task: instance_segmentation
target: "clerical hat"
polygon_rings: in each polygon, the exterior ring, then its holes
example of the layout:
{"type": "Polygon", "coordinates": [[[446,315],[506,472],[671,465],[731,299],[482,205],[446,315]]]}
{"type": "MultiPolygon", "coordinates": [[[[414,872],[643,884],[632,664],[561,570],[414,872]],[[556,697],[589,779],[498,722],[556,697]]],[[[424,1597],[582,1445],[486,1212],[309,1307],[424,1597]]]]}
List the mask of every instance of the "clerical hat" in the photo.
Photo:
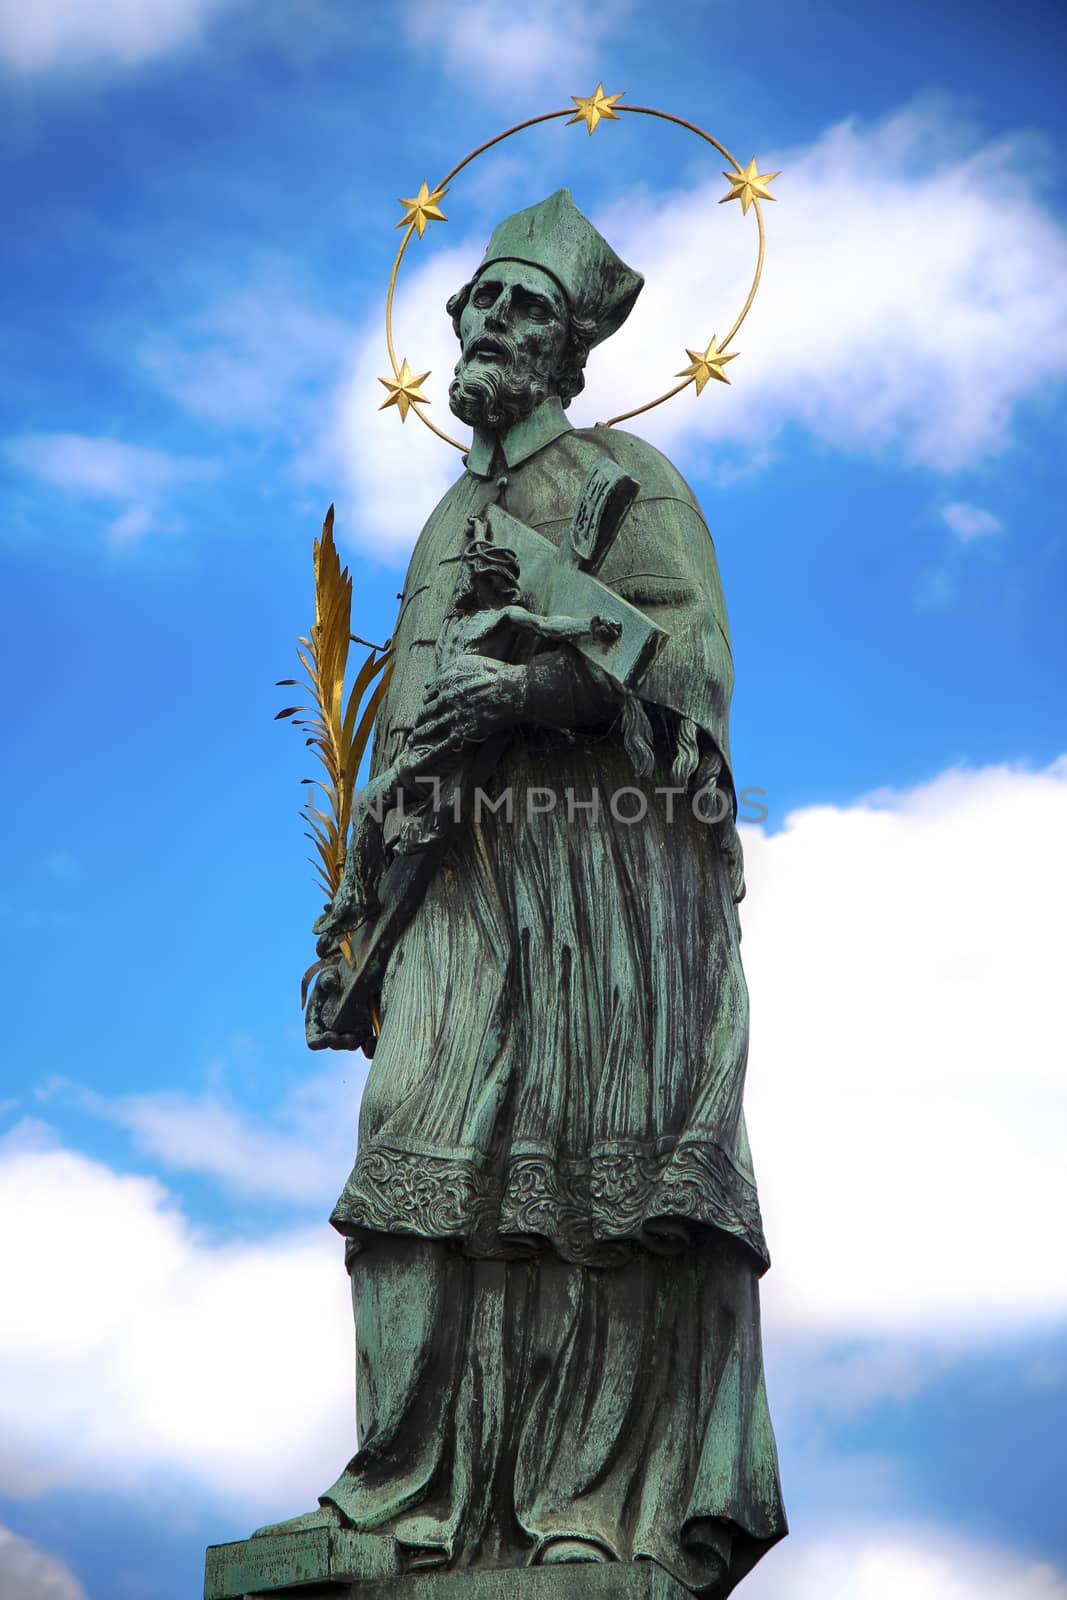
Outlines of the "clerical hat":
{"type": "Polygon", "coordinates": [[[494,261],[511,260],[531,264],[550,274],[564,291],[575,315],[594,324],[596,345],[616,331],[627,318],[643,285],[644,278],[627,266],[574,204],[570,191],[564,187],[538,204],[513,214],[496,226],[476,278],[494,261]]]}

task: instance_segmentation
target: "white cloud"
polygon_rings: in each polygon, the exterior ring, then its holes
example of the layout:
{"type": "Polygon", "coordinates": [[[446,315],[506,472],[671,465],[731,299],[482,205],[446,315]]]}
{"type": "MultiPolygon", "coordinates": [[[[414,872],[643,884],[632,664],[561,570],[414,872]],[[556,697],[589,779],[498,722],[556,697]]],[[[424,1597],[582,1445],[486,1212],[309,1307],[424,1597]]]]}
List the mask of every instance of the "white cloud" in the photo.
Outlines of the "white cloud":
{"type": "Polygon", "coordinates": [[[1062,1012],[1062,906],[1067,895],[1067,757],[1041,774],[1004,768],[950,772],[912,790],[843,807],[819,806],[793,813],[777,835],[745,829],[750,893],[744,908],[744,957],[752,995],[752,1045],[747,1103],[774,1267],[766,1282],[767,1306],[791,1325],[859,1334],[993,1334],[1009,1324],[1062,1315],[1067,1306],[1067,1262],[1053,1230],[1067,1203],[1061,1155],[1067,1133],[1066,1038],[1062,1012]]]}
{"type": "Polygon", "coordinates": [[[191,1172],[214,1178],[233,1194],[280,1204],[321,1206],[324,1216],[334,1202],[354,1154],[356,1120],[367,1065],[360,1053],[338,1057],[328,1070],[302,1080],[269,1118],[252,1116],[219,1090],[196,1095],[174,1092],[105,1096],[63,1079],[54,1079],[37,1094],[41,1103],[57,1102],[102,1117],[131,1133],[136,1150],[174,1172],[191,1172]]]}
{"type": "MultiPolygon", "coordinates": [[[[331,425],[301,463],[301,471],[319,482],[336,484],[338,540],[360,545],[373,555],[395,560],[411,548],[428,513],[462,468],[459,452],[434,437],[411,412],[402,423],[396,407],[380,410],[386,394],[378,380],[390,371],[380,314],[349,351],[346,373],[334,394],[331,425]]],[[[430,371],[428,416],[445,432],[465,444],[471,434],[448,410],[447,393],[458,351],[445,305],[451,294],[470,276],[484,252],[484,242],[470,239],[445,252],[437,251],[428,265],[400,282],[394,309],[394,333],[398,362],[407,359],[414,374],[430,371]]]]}
{"type": "MultiPolygon", "coordinates": [[[[1007,445],[1017,405],[1067,375],[1067,234],[1043,203],[1035,178],[1042,155],[1033,136],[1018,134],[982,144],[954,126],[946,109],[927,103],[899,111],[877,125],[850,120],[831,128],[806,150],[761,152],[761,170],[783,169],[771,187],[779,201],[764,208],[768,243],[764,278],[752,312],[735,342],[741,357],[728,368],[732,389],[713,383],[698,399],[692,390],[634,425],[668,447],[687,445],[692,460],[715,466],[708,447],[757,454],[786,424],[797,423],[836,448],[897,452],[909,463],[947,472],[981,461],[1007,445]],[[1012,329],[1012,359],[995,360],[1007,326],[1012,329]]],[[[592,372],[593,415],[608,416],[666,389],[686,347],[724,336],[744,297],[755,254],[754,213],[716,204],[726,187],[717,172],[712,180],[643,212],[621,205],[601,219],[612,244],[646,274],[647,285],[624,332],[606,345],[592,372]]]]}
{"type": "Polygon", "coordinates": [[[3,442],[4,453],[15,466],[65,493],[126,504],[108,528],[110,541],[118,546],[134,542],[158,524],[161,500],[180,484],[212,477],[218,471],[215,463],[200,458],[179,456],[149,447],[132,445],[116,439],[63,433],[17,435],[3,442]]]}
{"type": "MultiPolygon", "coordinates": [[[[924,1337],[892,1337],[838,1340],[821,1337],[822,1330],[803,1330],[777,1322],[768,1367],[775,1411],[781,1406],[795,1429],[821,1437],[829,1425],[854,1422],[874,1408],[889,1403],[903,1407],[938,1383],[960,1361],[961,1345],[924,1330],[924,1337]]],[[[808,1466],[835,1471],[838,1458],[820,1461],[816,1450],[808,1466]]],[[[876,1458],[876,1471],[884,1475],[889,1464],[884,1458],[876,1458]]],[[[840,1504],[840,1494],[825,1503],[840,1504]]]]}
{"type": "Polygon", "coordinates": [[[115,439],[61,433],[23,435],[7,439],[4,451],[15,465],[46,482],[64,490],[105,499],[119,500],[153,496],[179,482],[211,475],[215,469],[212,463],[196,458],[183,458],[152,448],[127,444],[115,439]]]}
{"type": "MultiPolygon", "coordinates": [[[[628,425],[679,458],[684,469],[706,474],[765,463],[781,431],[792,424],[836,449],[894,455],[907,463],[947,474],[986,460],[1009,445],[1018,406],[1060,384],[1067,371],[1067,236],[1043,202],[1037,177],[1043,153],[1024,133],[984,143],[953,125],[950,111],[923,103],[869,126],[852,120],[832,127],[806,149],[761,152],[761,170],[784,169],[772,186],[780,200],[764,207],[768,244],[762,287],[737,342],[730,389],[712,382],[698,398],[693,389],[628,425]],[[1010,360],[1000,356],[1006,326],[1012,329],[1010,360]]],[[[594,194],[575,194],[619,252],[646,275],[646,286],[625,329],[592,355],[587,391],[571,407],[572,421],[584,427],[646,401],[671,386],[688,349],[725,335],[747,292],[755,261],[755,214],[717,204],[726,187],[715,159],[692,187],[596,210],[594,194]]],[[[459,465],[411,419],[404,429],[373,423],[375,379],[384,369],[380,318],[363,328],[336,409],[336,429],[352,458],[353,536],[371,549],[408,547],[442,487],[459,465]],[[358,459],[384,448],[384,468],[358,459]]],[[[432,415],[448,430],[447,383],[456,355],[441,301],[459,283],[458,264],[475,264],[485,240],[469,239],[445,258],[431,229],[425,261],[406,260],[400,277],[407,331],[399,354],[434,370],[432,415]]],[[[450,228],[463,228],[463,178],[450,195],[450,228]]],[[[680,146],[680,160],[694,159],[696,147],[680,146]]]]}
{"type": "Polygon", "coordinates": [[[792,1537],[767,1557],[744,1583],[747,1600],[898,1600],[905,1594],[912,1600],[1004,1600],[1067,1600],[1067,1581],[1054,1567],[992,1545],[954,1539],[940,1530],[906,1525],[898,1527],[846,1528],[816,1538],[792,1537]]]}
{"type": "Polygon", "coordinates": [[[139,502],[130,506],[116,517],[108,526],[109,541],[115,546],[120,547],[134,543],[154,528],[156,517],[155,508],[148,502],[139,502]]]}
{"type": "Polygon", "coordinates": [[[0,1223],[8,1310],[0,1323],[0,1492],[17,1496],[71,1483],[139,1491],[146,1473],[192,1477],[224,1498],[282,1516],[304,1507],[333,1477],[353,1447],[352,1338],[341,1243],[326,1226],[266,1236],[257,1242],[213,1243],[193,1229],[155,1179],[122,1175],[53,1143],[41,1126],[24,1122],[0,1144],[0,1223]]]}
{"type": "MultiPolygon", "coordinates": [[[[373,555],[391,560],[411,547],[430,506],[445,492],[460,466],[459,454],[431,435],[413,415],[403,425],[396,409],[379,410],[386,393],[378,380],[390,370],[380,309],[360,338],[349,323],[300,299],[281,267],[274,280],[249,286],[179,326],[177,333],[155,334],[141,344],[137,357],[161,388],[193,415],[214,423],[277,432],[295,449],[295,475],[335,502],[337,534],[341,542],[360,543],[373,555]]],[[[430,268],[399,287],[394,308],[394,328],[399,359],[409,355],[414,372],[432,371],[430,416],[442,429],[465,442],[470,434],[447,410],[447,389],[458,352],[444,307],[449,296],[472,272],[484,249],[484,241],[471,239],[436,254],[430,268]]],[[[142,532],[135,505],[111,527],[113,541],[142,532]]],[[[34,467],[39,453],[14,440],[8,448],[18,447],[18,464],[34,467]]]]}
{"type": "Polygon", "coordinates": [[[965,542],[1002,531],[1002,523],[996,515],[986,509],[964,502],[954,502],[943,507],[941,513],[944,521],[960,540],[965,542]]]}
{"type": "Polygon", "coordinates": [[[339,318],[305,305],[286,282],[274,281],[251,286],[222,300],[207,314],[189,321],[175,338],[174,333],[157,334],[141,345],[140,359],[162,388],[193,413],[212,421],[289,431],[300,425],[309,399],[339,374],[351,340],[351,328],[339,318]]]}
{"type": "Polygon", "coordinates": [[[86,1600],[85,1590],[61,1559],[47,1553],[28,1540],[18,1536],[6,1528],[0,1526],[0,1591],[7,1600],[86,1600]]]}
{"type": "Polygon", "coordinates": [[[117,0],[32,0],[0,0],[0,61],[23,73],[99,64],[132,67],[199,38],[203,25],[230,0],[117,0]]]}
{"type": "MultiPolygon", "coordinates": [[[[631,9],[626,0],[541,0],[537,7],[517,8],[505,0],[468,0],[460,7],[444,7],[435,0],[410,0],[403,13],[405,30],[411,45],[444,64],[468,91],[512,106],[516,91],[555,88],[557,102],[567,103],[569,96],[557,93],[561,77],[595,74],[599,51],[631,9]]],[[[576,92],[592,93],[595,83],[579,83],[576,92]]]]}
{"type": "MultiPolygon", "coordinates": [[[[776,1356],[775,1407],[807,1426],[851,1419],[887,1397],[903,1404],[942,1373],[960,1349],[1060,1315],[1067,1304],[1067,1275],[1056,1229],[1064,1210],[1062,1155],[1065,1139],[1060,909],[1067,894],[1067,757],[1046,771],[951,772],[905,793],[795,812],[777,835],[746,829],[750,888],[743,946],[754,1006],[748,1104],[758,1174],[775,1264],[763,1287],[776,1356]]],[[[0,1246],[7,1307],[0,1338],[0,1492],[35,1493],[62,1482],[129,1487],[149,1474],[184,1473],[263,1519],[301,1509],[334,1475],[352,1446],[351,1326],[339,1244],[326,1225],[221,1242],[195,1230],[157,1179],[121,1174],[56,1143],[39,1124],[24,1122],[0,1146],[0,1246]]],[[[142,1150],[174,1168],[210,1173],[241,1193],[329,1203],[346,1174],[356,1130],[355,1083],[341,1084],[353,1064],[339,1062],[267,1122],[245,1117],[221,1097],[137,1096],[96,1106],[132,1131],[142,1150]]],[[[892,1463],[849,1459],[849,1478],[891,1498],[892,1463]]],[[[863,1547],[871,1582],[890,1582],[886,1541],[863,1547]]],[[[841,1590],[831,1592],[881,1600],[882,1589],[841,1590]]],[[[1043,1589],[1000,1590],[1047,1600],[1043,1589]]]]}

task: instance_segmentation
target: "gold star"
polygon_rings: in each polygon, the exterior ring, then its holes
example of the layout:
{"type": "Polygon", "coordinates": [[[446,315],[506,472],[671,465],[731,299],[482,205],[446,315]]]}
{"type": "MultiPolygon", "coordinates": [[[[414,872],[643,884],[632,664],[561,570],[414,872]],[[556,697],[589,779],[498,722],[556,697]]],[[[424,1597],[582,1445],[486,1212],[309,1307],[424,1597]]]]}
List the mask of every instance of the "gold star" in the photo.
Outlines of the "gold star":
{"type": "Polygon", "coordinates": [[[736,357],[737,352],[725,353],[719,351],[714,335],[703,353],[687,348],[687,353],[691,359],[689,366],[675,375],[695,379],[698,395],[712,377],[729,385],[730,380],[722,369],[723,365],[736,357]]]}
{"type": "Polygon", "coordinates": [[[567,123],[568,126],[584,120],[590,136],[601,119],[619,120],[617,114],[612,108],[622,98],[624,91],[611,95],[605,95],[602,81],[592,96],[586,97],[571,96],[577,110],[567,123]]]}
{"type": "Polygon", "coordinates": [[[405,357],[398,378],[394,379],[379,378],[378,380],[389,392],[388,397],[378,409],[385,409],[390,406],[397,405],[402,421],[406,421],[407,412],[413,404],[420,403],[426,404],[430,403],[422,391],[420,386],[430,375],[428,371],[413,377],[405,357]]]}
{"type": "Polygon", "coordinates": [[[743,172],[737,173],[727,171],[722,174],[732,183],[729,193],[723,197],[720,204],[738,197],[741,201],[743,214],[747,214],[748,206],[756,199],[776,200],[776,196],[769,193],[767,187],[770,181],[780,175],[780,171],[764,174],[758,173],[756,159],[752,158],[743,172]]]}
{"type": "Polygon", "coordinates": [[[448,220],[440,208],[440,201],[448,191],[446,186],[439,186],[431,192],[424,180],[416,197],[408,198],[401,198],[399,203],[407,209],[404,216],[395,226],[402,227],[413,223],[421,239],[429,220],[448,220]]]}

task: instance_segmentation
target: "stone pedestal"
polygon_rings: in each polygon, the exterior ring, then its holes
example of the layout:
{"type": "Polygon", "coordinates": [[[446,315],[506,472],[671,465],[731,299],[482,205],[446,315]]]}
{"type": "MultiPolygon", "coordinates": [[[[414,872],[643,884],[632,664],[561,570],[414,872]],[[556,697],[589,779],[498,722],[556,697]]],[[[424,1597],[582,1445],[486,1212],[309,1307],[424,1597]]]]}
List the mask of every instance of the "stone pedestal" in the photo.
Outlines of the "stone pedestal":
{"type": "Polygon", "coordinates": [[[323,1528],[208,1547],[204,1600],[351,1600],[688,1600],[688,1591],[654,1563],[555,1565],[495,1570],[442,1571],[402,1575],[395,1573],[395,1541],[340,1529],[323,1528]]]}
{"type": "Polygon", "coordinates": [[[320,1593],[336,1600],[350,1590],[356,1573],[363,1581],[396,1576],[395,1540],[325,1526],[285,1533],[266,1534],[252,1539],[208,1547],[206,1557],[204,1600],[240,1600],[250,1595],[300,1596],[302,1600],[317,1600],[320,1593]]]}

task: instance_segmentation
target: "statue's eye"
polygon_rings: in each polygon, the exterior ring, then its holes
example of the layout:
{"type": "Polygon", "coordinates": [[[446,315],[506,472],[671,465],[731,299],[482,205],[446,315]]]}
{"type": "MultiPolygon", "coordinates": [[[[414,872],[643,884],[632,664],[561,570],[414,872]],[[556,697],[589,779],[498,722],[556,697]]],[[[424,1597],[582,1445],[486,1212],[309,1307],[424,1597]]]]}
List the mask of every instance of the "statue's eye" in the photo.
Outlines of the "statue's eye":
{"type": "Polygon", "coordinates": [[[474,291],[473,302],[478,308],[485,308],[492,304],[496,298],[495,292],[486,287],[474,291]]]}

